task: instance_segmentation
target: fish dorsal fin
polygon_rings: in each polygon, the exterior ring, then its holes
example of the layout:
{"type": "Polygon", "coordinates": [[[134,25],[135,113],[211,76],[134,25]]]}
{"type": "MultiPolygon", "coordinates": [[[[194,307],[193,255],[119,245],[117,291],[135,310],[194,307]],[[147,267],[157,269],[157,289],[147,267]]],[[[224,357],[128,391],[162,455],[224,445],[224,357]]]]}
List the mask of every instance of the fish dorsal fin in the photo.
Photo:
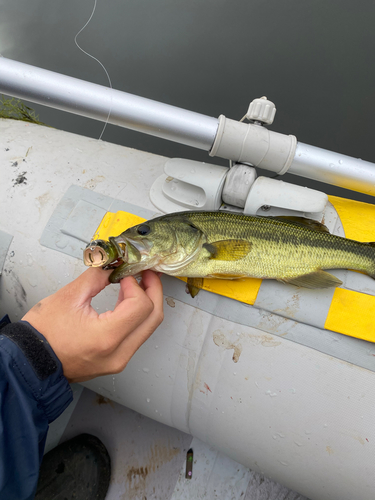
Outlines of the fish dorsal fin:
{"type": "Polygon", "coordinates": [[[206,243],[202,246],[210,253],[210,258],[213,259],[227,261],[235,261],[239,260],[244,257],[250,252],[252,245],[250,241],[239,239],[231,239],[227,240],[222,240],[210,243],[206,243]]]}
{"type": "Polygon", "coordinates": [[[275,220],[279,220],[283,222],[288,222],[297,225],[309,228],[316,231],[327,232],[329,233],[329,229],[325,225],[318,221],[308,218],[301,217],[297,216],[277,216],[275,217],[269,217],[275,220]]]}
{"type": "Polygon", "coordinates": [[[193,299],[199,292],[203,287],[204,278],[187,278],[187,289],[193,299]]]}
{"type": "Polygon", "coordinates": [[[336,287],[341,285],[343,282],[333,275],[325,271],[321,270],[317,270],[317,271],[304,275],[297,277],[291,278],[287,278],[279,279],[279,281],[301,287],[313,289],[324,288],[336,287]]]}

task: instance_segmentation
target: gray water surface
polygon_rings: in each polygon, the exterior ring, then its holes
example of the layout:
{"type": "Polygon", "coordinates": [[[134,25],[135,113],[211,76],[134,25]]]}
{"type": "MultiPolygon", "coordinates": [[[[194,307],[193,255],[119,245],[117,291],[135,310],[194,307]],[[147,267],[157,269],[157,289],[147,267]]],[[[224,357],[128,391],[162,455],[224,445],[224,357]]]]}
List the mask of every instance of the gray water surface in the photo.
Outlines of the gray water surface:
{"type": "MultiPolygon", "coordinates": [[[[364,0],[354,2],[347,0],[161,0],[98,0],[93,19],[77,40],[83,49],[99,59],[106,67],[114,88],[216,117],[223,114],[232,119],[239,119],[245,114],[251,99],[265,95],[276,104],[278,110],[272,130],[297,136],[298,141],[375,162],[373,115],[375,107],[375,69],[374,58],[375,36],[375,2],[364,0]]],[[[94,0],[0,0],[0,53],[6,57],[103,85],[108,85],[107,77],[98,63],[81,52],[74,43],[74,37],[87,21],[93,9],[94,0]]],[[[171,157],[181,157],[224,164],[224,160],[210,159],[205,152],[114,126],[108,126],[103,136],[103,140],[171,157]]],[[[45,107],[31,104],[44,122],[57,128],[96,138],[100,136],[102,123],[45,107]]],[[[335,194],[373,202],[373,198],[288,175],[284,179],[335,194]]]]}

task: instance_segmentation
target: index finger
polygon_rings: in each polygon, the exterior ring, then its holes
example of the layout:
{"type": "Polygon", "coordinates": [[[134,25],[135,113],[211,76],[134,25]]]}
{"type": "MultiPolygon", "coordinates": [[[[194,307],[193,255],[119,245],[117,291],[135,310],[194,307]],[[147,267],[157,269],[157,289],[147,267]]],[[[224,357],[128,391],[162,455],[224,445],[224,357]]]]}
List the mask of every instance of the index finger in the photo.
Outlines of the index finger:
{"type": "Polygon", "coordinates": [[[67,293],[71,299],[72,298],[77,305],[90,304],[92,298],[102,291],[105,287],[109,285],[109,276],[112,271],[106,271],[101,268],[96,268],[90,267],[74,280],[70,283],[61,289],[60,289],[58,293],[67,293]]]}

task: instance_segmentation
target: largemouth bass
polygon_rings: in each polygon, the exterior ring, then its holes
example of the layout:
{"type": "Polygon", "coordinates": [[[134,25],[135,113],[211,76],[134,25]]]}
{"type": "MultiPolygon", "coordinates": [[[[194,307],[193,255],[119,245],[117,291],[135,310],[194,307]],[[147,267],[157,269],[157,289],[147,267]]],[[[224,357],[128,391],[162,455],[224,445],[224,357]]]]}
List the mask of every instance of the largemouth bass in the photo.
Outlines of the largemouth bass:
{"type": "Polygon", "coordinates": [[[108,278],[113,283],[119,282],[123,277],[137,274],[146,269],[159,271],[172,276],[187,277],[189,290],[193,297],[202,286],[204,278],[236,279],[246,277],[273,279],[305,288],[324,288],[340,286],[342,282],[333,275],[323,270],[340,268],[362,271],[375,279],[375,243],[364,243],[330,234],[327,228],[319,222],[298,217],[273,217],[251,216],[228,212],[199,212],[189,211],[165,215],[131,227],[116,237],[110,237],[109,241],[97,240],[90,243],[84,251],[85,264],[91,266],[110,266],[115,260],[119,264],[108,278]]]}

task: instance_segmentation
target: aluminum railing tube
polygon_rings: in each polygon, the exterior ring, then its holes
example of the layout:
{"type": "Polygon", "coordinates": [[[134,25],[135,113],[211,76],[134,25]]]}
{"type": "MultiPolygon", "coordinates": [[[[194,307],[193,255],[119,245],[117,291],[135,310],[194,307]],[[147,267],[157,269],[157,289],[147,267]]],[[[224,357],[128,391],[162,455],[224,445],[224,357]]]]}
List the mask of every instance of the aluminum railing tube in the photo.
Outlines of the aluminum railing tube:
{"type": "Polygon", "coordinates": [[[218,119],[116,90],[8,59],[0,56],[0,92],[8,95],[79,115],[102,121],[106,121],[110,110],[109,123],[166,139],[207,151],[211,148],[218,128],[218,119]]]}
{"type": "Polygon", "coordinates": [[[375,164],[362,160],[301,143],[297,143],[295,155],[289,168],[288,172],[296,175],[337,186],[370,195],[375,196],[375,164]]]}
{"type": "MultiPolygon", "coordinates": [[[[279,146],[273,149],[271,140],[262,146],[262,140],[256,140],[256,130],[262,127],[226,120],[243,133],[230,135],[229,130],[219,130],[219,119],[158,102],[70,77],[5,58],[0,56],[0,92],[33,102],[101,121],[106,121],[110,110],[109,123],[180,143],[211,152],[211,155],[251,164],[277,172],[290,173],[311,179],[375,196],[375,164],[297,142],[295,152],[290,148],[287,162],[283,156],[279,167],[277,157],[279,149],[285,156],[285,151],[281,151],[279,146]],[[262,152],[258,152],[260,145],[273,160],[268,165],[262,152]],[[220,142],[226,143],[223,152],[217,150],[216,145],[220,142]]],[[[275,132],[269,131],[266,135],[283,136],[275,132]]]]}

